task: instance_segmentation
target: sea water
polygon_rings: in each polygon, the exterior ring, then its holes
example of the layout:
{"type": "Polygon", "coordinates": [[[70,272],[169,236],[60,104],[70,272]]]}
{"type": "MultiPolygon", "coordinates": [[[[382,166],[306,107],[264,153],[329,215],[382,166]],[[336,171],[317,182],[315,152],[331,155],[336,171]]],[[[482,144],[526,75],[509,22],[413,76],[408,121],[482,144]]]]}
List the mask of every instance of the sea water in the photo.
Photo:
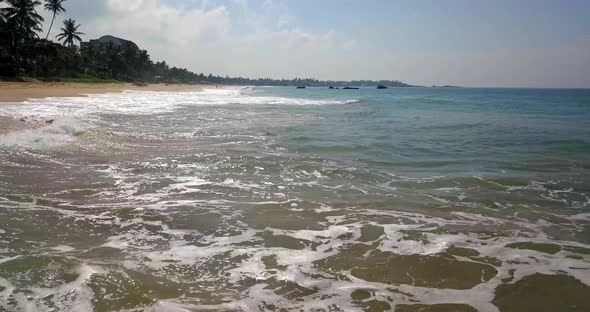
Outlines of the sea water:
{"type": "Polygon", "coordinates": [[[0,135],[0,311],[105,311],[120,310],[187,311],[200,310],[243,311],[273,310],[302,311],[431,311],[588,311],[590,290],[590,90],[410,88],[344,90],[321,88],[246,87],[179,92],[128,92],[69,98],[47,98],[0,106],[0,115],[56,120],[46,127],[0,135]]]}

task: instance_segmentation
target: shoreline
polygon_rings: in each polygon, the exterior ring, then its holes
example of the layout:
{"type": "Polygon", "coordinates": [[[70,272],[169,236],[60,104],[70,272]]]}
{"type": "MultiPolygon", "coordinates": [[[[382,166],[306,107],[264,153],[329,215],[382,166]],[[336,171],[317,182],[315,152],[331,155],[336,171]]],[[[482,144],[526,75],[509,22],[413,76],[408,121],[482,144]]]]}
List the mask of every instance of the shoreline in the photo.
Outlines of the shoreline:
{"type": "Polygon", "coordinates": [[[201,90],[205,87],[210,87],[213,85],[198,84],[194,85],[190,84],[151,84],[143,85],[131,83],[86,83],[64,82],[0,82],[0,104],[12,103],[11,104],[24,102],[30,99],[53,97],[74,97],[85,96],[89,94],[98,94],[122,92],[130,90],[147,91],[196,91],[201,90]]]}
{"type": "MultiPolygon", "coordinates": [[[[117,93],[130,90],[139,91],[154,91],[158,92],[175,91],[199,91],[207,87],[212,87],[215,85],[197,84],[151,84],[143,85],[131,83],[87,83],[65,82],[10,82],[0,81],[0,107],[3,105],[19,105],[31,99],[35,99],[51,97],[83,97],[94,94],[117,93]]],[[[29,130],[50,126],[54,121],[36,118],[29,116],[22,117],[4,116],[0,116],[0,135],[5,135],[14,132],[29,130]]]]}

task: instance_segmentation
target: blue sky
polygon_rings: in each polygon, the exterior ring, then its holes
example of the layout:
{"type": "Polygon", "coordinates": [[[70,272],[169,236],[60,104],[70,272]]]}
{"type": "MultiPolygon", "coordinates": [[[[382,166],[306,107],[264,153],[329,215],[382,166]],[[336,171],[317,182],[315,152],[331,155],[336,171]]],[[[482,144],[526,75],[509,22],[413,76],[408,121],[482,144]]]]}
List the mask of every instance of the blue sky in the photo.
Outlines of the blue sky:
{"type": "Polygon", "coordinates": [[[446,84],[469,86],[528,87],[590,87],[590,5],[590,0],[529,0],[525,1],[439,0],[314,0],[67,0],[68,17],[76,18],[90,38],[111,34],[130,39],[149,51],[153,58],[201,72],[235,76],[286,78],[296,77],[315,77],[321,79],[395,79],[419,85],[446,84]]]}

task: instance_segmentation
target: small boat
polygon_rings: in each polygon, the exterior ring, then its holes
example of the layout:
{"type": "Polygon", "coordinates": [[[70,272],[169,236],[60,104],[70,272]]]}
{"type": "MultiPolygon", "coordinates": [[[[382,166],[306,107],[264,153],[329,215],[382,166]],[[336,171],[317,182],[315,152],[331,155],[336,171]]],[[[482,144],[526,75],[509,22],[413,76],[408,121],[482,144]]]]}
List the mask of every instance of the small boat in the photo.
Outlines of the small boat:
{"type": "Polygon", "coordinates": [[[304,89],[307,87],[303,86],[297,86],[296,89],[304,89]]]}
{"type": "Polygon", "coordinates": [[[360,88],[356,87],[345,87],[341,89],[350,90],[357,90],[360,88]]]}
{"type": "Polygon", "coordinates": [[[377,85],[377,89],[388,89],[388,87],[383,85],[379,85],[378,87],[377,85]]]}

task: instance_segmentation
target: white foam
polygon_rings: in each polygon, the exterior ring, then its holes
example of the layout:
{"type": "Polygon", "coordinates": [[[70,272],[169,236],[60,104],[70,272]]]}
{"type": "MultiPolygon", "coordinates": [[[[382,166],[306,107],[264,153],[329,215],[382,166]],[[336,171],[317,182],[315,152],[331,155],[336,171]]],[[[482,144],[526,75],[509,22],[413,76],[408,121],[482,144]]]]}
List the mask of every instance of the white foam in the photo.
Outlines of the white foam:
{"type": "MultiPolygon", "coordinates": [[[[257,175],[266,174],[270,179],[251,179],[248,171],[218,175],[212,174],[239,160],[225,156],[222,165],[207,161],[197,164],[162,157],[130,164],[124,162],[102,166],[97,171],[114,180],[114,185],[96,196],[98,203],[87,206],[109,208],[98,212],[71,211],[26,203],[18,204],[20,208],[50,209],[72,219],[109,227],[112,235],[95,245],[117,249],[126,256],[122,265],[128,269],[150,269],[144,272],[163,273],[171,263],[196,268],[208,261],[216,262],[216,257],[241,259],[228,268],[223,268],[223,276],[212,274],[203,277],[201,281],[214,281],[231,288],[249,276],[261,283],[245,291],[232,303],[210,306],[183,304],[171,301],[160,301],[150,309],[157,311],[182,311],[194,309],[258,310],[261,302],[298,310],[335,306],[347,311],[359,310],[351,303],[350,294],[357,289],[371,289],[375,298],[395,304],[411,303],[415,300],[423,304],[446,303],[465,303],[484,311],[498,311],[491,303],[495,289],[511,268],[515,270],[515,281],[537,272],[548,274],[566,273],[590,285],[588,257],[581,260],[564,258],[569,252],[563,251],[551,255],[532,250],[511,249],[505,246],[515,242],[547,243],[587,247],[583,244],[552,239],[543,230],[561,225],[549,218],[537,218],[536,222],[510,215],[487,214],[488,204],[458,203],[445,197],[455,192],[461,192],[457,199],[464,200],[463,189],[458,187],[438,188],[433,194],[423,194],[444,205],[473,208],[467,211],[436,211],[436,217],[423,214],[340,206],[347,199],[333,197],[339,204],[313,203],[311,210],[308,200],[316,200],[324,196],[301,198],[299,186],[312,187],[316,190],[355,190],[354,194],[368,194],[376,190],[374,186],[333,183],[326,169],[289,170],[273,177],[273,167],[254,167],[257,175]],[[347,272],[339,272],[345,279],[317,267],[314,262],[333,256],[359,242],[363,228],[368,225],[383,227],[384,234],[370,244],[379,251],[402,255],[435,255],[455,246],[477,250],[483,257],[493,257],[502,261],[497,276],[469,290],[437,289],[407,285],[386,285],[362,280],[347,272]],[[243,214],[266,208],[289,210],[287,218],[312,217],[320,229],[287,230],[268,227],[263,230],[249,228],[243,214]],[[175,208],[221,215],[223,224],[215,230],[241,231],[239,235],[223,236],[219,233],[207,235],[192,229],[173,229],[165,223],[174,219],[173,213],[186,213],[175,208]],[[301,302],[278,295],[264,283],[267,278],[319,290],[301,302]],[[262,235],[268,232],[298,240],[303,249],[293,250],[282,247],[266,247],[262,235]],[[500,229],[503,235],[496,237],[475,234],[470,229],[483,228],[500,229]],[[116,207],[135,208],[133,220],[126,220],[114,211],[116,207]],[[281,269],[267,269],[262,260],[273,255],[281,269]],[[166,221],[148,221],[140,215],[156,212],[160,217],[171,218],[166,221]],[[394,289],[413,294],[413,298],[390,291],[394,289]],[[144,189],[155,182],[162,182],[165,186],[144,189]],[[408,232],[417,233],[420,238],[410,238],[408,232]],[[386,225],[374,221],[394,220],[386,225]],[[538,262],[527,264],[519,263],[533,259],[538,262]],[[101,201],[116,198],[118,202],[101,201]]],[[[31,113],[41,116],[55,116],[62,113],[70,117],[58,117],[54,125],[41,129],[29,130],[19,133],[12,139],[15,144],[31,144],[52,145],[75,140],[75,134],[102,114],[151,114],[171,111],[183,106],[200,105],[320,105],[343,104],[348,101],[296,99],[262,96],[237,89],[216,89],[199,92],[131,92],[90,96],[86,98],[57,98],[31,101],[17,108],[1,108],[9,114],[31,113]],[[83,125],[67,128],[78,121],[83,125]]],[[[574,189],[551,190],[546,184],[534,181],[524,187],[501,186],[507,192],[532,191],[559,201],[566,195],[576,194],[574,189]]],[[[412,177],[390,174],[381,187],[391,193],[397,188],[389,187],[390,180],[417,183],[430,183],[444,177],[412,177]]],[[[83,287],[83,278],[97,268],[81,266],[81,279],[72,285],[84,298],[75,309],[88,310],[88,293],[83,287]]],[[[75,251],[73,247],[61,245],[42,249],[61,255],[75,251]]],[[[590,222],[590,213],[581,213],[568,218],[575,222],[590,222]]],[[[171,280],[184,278],[183,273],[170,270],[171,280]]],[[[214,153],[195,155],[207,160],[218,156],[214,153]]],[[[229,134],[208,136],[217,139],[229,139],[229,134]]],[[[467,257],[456,257],[462,261],[479,262],[467,257]]],[[[507,204],[497,203],[508,212],[512,207],[507,204]]],[[[0,258],[0,264],[19,258],[0,258]]],[[[50,290],[34,290],[49,294],[50,290]]],[[[232,165],[231,170],[242,169],[232,165]]]]}
{"type": "MultiPolygon", "coordinates": [[[[262,302],[286,308],[308,310],[314,307],[326,307],[336,305],[348,311],[359,310],[350,300],[351,293],[358,289],[370,289],[375,298],[395,304],[420,303],[424,304],[453,303],[467,304],[483,311],[498,311],[492,303],[495,288],[514,270],[514,282],[535,273],[550,274],[567,274],[590,286],[590,264],[584,260],[566,258],[567,250],[553,255],[536,251],[507,248],[508,244],[521,241],[588,247],[580,243],[552,240],[543,235],[542,228],[552,225],[549,220],[533,223],[524,221],[510,220],[537,235],[522,237],[517,230],[510,236],[500,236],[491,238],[473,233],[452,232],[447,234],[433,231],[446,226],[462,226],[502,225],[506,220],[473,213],[459,212],[453,214],[458,218],[444,219],[416,213],[363,209],[350,207],[337,210],[355,209],[348,214],[325,216],[322,230],[285,230],[269,228],[263,230],[245,229],[240,235],[228,236],[207,235],[199,238],[199,247],[184,240],[184,235],[190,232],[171,229],[160,221],[147,221],[139,218],[123,221],[113,217],[110,211],[94,216],[84,215],[88,218],[98,219],[109,217],[109,224],[124,229],[126,233],[110,237],[103,246],[115,247],[130,255],[122,264],[129,269],[151,268],[161,270],[173,261],[177,265],[198,266],[218,256],[243,258],[237,267],[223,270],[228,285],[238,285],[246,276],[255,279],[259,284],[248,289],[238,299],[231,297],[232,303],[213,305],[185,304],[172,301],[161,301],[151,307],[153,311],[163,310],[176,311],[207,309],[246,309],[257,306],[262,302]],[[380,237],[376,248],[383,252],[390,252],[401,255],[432,255],[446,251],[451,245],[477,250],[481,257],[493,257],[502,261],[502,265],[495,267],[499,274],[468,290],[438,289],[408,285],[390,285],[362,280],[345,271],[339,273],[347,279],[335,279],[332,274],[315,266],[314,262],[335,255],[358,241],[361,236],[361,229],[368,224],[383,227],[385,234],[380,237]],[[301,302],[276,294],[265,282],[269,278],[278,281],[293,283],[311,289],[318,289],[317,293],[308,296],[301,302]],[[265,247],[260,236],[261,232],[270,232],[274,235],[285,235],[302,241],[313,242],[314,247],[307,243],[303,249],[295,250],[279,247],[265,247]],[[274,256],[277,262],[284,269],[268,270],[261,259],[266,256],[274,256]],[[382,224],[365,220],[369,218],[387,220],[386,216],[409,220],[382,224]],[[416,231],[425,236],[423,240],[407,239],[405,231],[416,231]],[[143,225],[149,225],[160,230],[148,231],[143,225]],[[166,248],[157,243],[163,240],[167,243],[166,248]],[[410,293],[412,298],[402,293],[410,293]]],[[[319,212],[335,211],[325,203],[318,208],[319,212]]],[[[201,280],[217,281],[220,276],[204,275],[201,280]]],[[[589,214],[578,214],[573,218],[586,221],[589,214]]],[[[174,202],[178,205],[195,204],[197,200],[174,202]]],[[[479,262],[465,257],[457,257],[457,260],[479,262]]],[[[153,209],[150,205],[142,207],[143,211],[153,209]]],[[[288,205],[294,201],[274,202],[288,205]]]]}
{"type": "Polygon", "coordinates": [[[60,246],[51,247],[52,250],[57,252],[62,253],[70,252],[75,250],[75,248],[70,246],[64,245],[58,245],[60,246]]]}
{"type": "MultiPolygon", "coordinates": [[[[33,99],[17,105],[6,104],[0,107],[0,116],[10,116],[14,118],[25,118],[37,120],[56,119],[52,125],[36,129],[14,132],[4,135],[0,135],[0,145],[12,146],[17,145],[50,146],[71,143],[74,139],[73,135],[88,128],[95,123],[101,123],[101,114],[111,114],[150,115],[170,112],[182,107],[213,105],[329,105],[351,103],[355,100],[322,100],[268,96],[262,96],[256,93],[252,93],[248,88],[228,88],[224,89],[207,89],[200,91],[170,92],[130,91],[119,93],[95,94],[84,97],[52,97],[40,99],[33,99]]],[[[194,133],[181,133],[177,136],[193,137],[194,133]]],[[[312,174],[320,178],[319,171],[312,174]]]]}
{"type": "Polygon", "coordinates": [[[91,266],[84,264],[80,264],[76,269],[78,276],[74,281],[52,288],[33,287],[28,289],[31,293],[17,292],[17,288],[7,280],[0,277],[0,284],[4,289],[0,294],[0,308],[4,308],[8,310],[31,311],[55,311],[46,303],[51,302],[52,305],[60,308],[60,311],[71,311],[90,312],[94,310],[92,303],[93,292],[86,284],[95,271],[91,266]],[[9,304],[4,298],[3,294],[12,294],[13,302],[9,304]]]}
{"type": "Polygon", "coordinates": [[[38,128],[12,132],[0,136],[0,146],[16,146],[14,145],[27,146],[42,147],[57,146],[69,143],[75,140],[75,136],[89,128],[88,124],[77,119],[69,117],[59,117],[61,118],[56,118],[52,124],[38,128]]]}
{"type": "Polygon", "coordinates": [[[3,105],[0,109],[0,115],[13,116],[33,116],[37,117],[56,116],[71,116],[75,117],[86,116],[90,114],[154,114],[168,112],[182,106],[239,104],[246,105],[320,105],[343,104],[354,102],[356,100],[322,100],[268,96],[262,96],[250,93],[247,89],[233,88],[226,88],[222,89],[205,89],[201,91],[167,92],[137,91],[128,91],[119,93],[96,94],[85,97],[54,97],[30,100],[18,105],[3,105]]]}

